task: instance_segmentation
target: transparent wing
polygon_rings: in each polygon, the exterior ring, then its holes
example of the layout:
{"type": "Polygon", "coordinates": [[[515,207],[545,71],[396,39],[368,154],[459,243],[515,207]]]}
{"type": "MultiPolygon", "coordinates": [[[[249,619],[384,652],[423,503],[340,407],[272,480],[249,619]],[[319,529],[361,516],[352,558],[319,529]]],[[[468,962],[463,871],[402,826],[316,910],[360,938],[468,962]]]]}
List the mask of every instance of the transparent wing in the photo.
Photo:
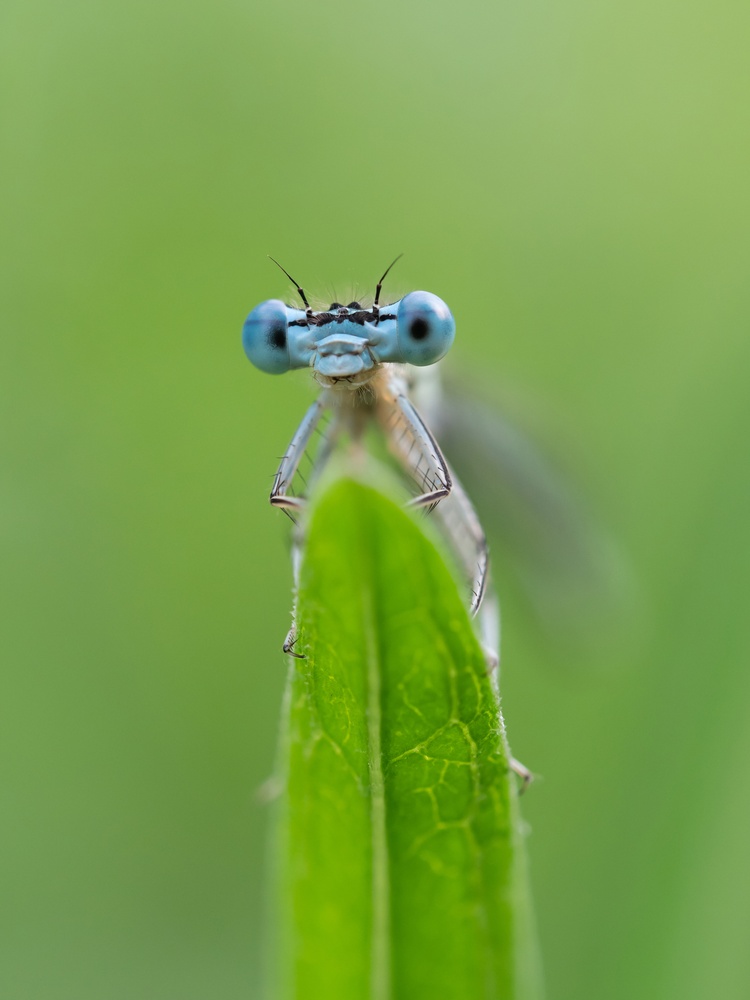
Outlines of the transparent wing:
{"type": "Polygon", "coordinates": [[[413,487],[412,505],[426,507],[431,510],[440,501],[449,495],[451,488],[451,476],[445,459],[433,435],[407,396],[405,383],[396,369],[393,376],[380,392],[377,408],[377,416],[384,430],[389,449],[400,463],[413,487]]]}
{"type": "Polygon", "coordinates": [[[553,642],[565,637],[577,645],[601,638],[621,616],[629,594],[629,576],[625,560],[592,511],[591,501],[568,467],[551,457],[553,451],[539,434],[527,430],[520,417],[478,398],[473,382],[471,398],[450,385],[445,393],[434,370],[419,371],[413,390],[414,400],[432,427],[446,455],[465,483],[493,543],[493,576],[503,592],[510,582],[553,642]]]}
{"type": "Polygon", "coordinates": [[[294,512],[302,510],[305,505],[313,480],[323,467],[335,445],[337,430],[330,410],[318,399],[308,409],[281,459],[274,481],[270,496],[271,504],[284,510],[291,519],[295,521],[294,512]]]}
{"type": "Polygon", "coordinates": [[[488,581],[488,553],[485,535],[472,504],[459,482],[451,471],[433,434],[405,393],[407,388],[402,371],[394,367],[393,376],[380,393],[377,410],[379,419],[384,428],[389,446],[412,484],[415,495],[411,501],[412,505],[426,507],[438,522],[466,579],[470,593],[470,610],[475,615],[482,604],[488,581]]]}

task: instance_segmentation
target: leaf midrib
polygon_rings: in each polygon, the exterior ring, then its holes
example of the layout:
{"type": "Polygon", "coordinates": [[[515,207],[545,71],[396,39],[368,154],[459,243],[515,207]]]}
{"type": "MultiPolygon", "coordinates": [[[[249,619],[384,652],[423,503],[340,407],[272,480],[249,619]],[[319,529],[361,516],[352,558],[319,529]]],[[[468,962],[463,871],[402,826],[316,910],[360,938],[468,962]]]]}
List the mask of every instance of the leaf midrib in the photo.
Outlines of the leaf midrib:
{"type": "MultiPolygon", "coordinates": [[[[365,584],[362,589],[363,628],[366,640],[367,684],[367,709],[372,837],[372,928],[370,986],[371,1000],[390,1000],[391,990],[390,878],[386,824],[386,807],[381,738],[382,719],[380,650],[377,638],[375,597],[371,588],[365,584]]],[[[369,576],[363,574],[363,580],[370,580],[369,576]]]]}

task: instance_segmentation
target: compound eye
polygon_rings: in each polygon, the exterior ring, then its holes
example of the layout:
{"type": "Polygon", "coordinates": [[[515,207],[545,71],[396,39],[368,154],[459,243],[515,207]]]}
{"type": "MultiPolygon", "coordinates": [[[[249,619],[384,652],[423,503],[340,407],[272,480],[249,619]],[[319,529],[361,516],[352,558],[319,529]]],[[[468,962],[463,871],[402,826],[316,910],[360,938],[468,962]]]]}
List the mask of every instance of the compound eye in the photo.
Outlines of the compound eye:
{"type": "Polygon", "coordinates": [[[416,291],[405,296],[400,302],[397,315],[398,344],[404,361],[415,366],[426,366],[434,363],[446,354],[453,342],[455,334],[455,322],[447,305],[435,295],[422,291],[416,291]]]}
{"type": "Polygon", "coordinates": [[[273,374],[285,373],[291,366],[288,341],[287,308],[281,300],[268,300],[257,306],[248,316],[244,324],[242,337],[244,350],[249,360],[262,371],[273,374]]]}

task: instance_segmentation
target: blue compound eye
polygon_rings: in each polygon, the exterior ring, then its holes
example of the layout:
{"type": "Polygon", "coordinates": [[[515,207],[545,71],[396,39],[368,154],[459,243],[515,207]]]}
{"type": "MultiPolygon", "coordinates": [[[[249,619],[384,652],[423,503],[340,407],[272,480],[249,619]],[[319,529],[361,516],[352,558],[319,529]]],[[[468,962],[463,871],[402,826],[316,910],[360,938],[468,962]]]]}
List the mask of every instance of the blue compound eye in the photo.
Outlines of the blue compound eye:
{"type": "Polygon", "coordinates": [[[424,366],[432,364],[444,356],[453,342],[455,334],[455,322],[447,305],[435,295],[422,291],[417,291],[404,296],[399,305],[397,315],[397,331],[398,345],[404,362],[417,366],[424,366]]]}
{"type": "Polygon", "coordinates": [[[244,324],[242,337],[244,350],[250,362],[263,371],[272,374],[281,374],[287,372],[291,366],[288,338],[287,309],[283,302],[271,299],[258,305],[248,316],[244,324]]]}

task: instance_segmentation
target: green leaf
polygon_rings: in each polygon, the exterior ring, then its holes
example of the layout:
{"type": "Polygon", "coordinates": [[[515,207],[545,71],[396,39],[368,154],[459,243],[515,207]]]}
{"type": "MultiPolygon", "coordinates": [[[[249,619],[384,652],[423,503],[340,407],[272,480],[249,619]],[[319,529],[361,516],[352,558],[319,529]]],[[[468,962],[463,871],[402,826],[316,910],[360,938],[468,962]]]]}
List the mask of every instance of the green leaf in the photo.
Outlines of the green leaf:
{"type": "Polygon", "coordinates": [[[541,994],[513,785],[497,699],[461,595],[444,561],[415,518],[370,487],[346,478],[335,482],[316,502],[309,528],[299,592],[300,649],[307,657],[291,661],[283,749],[287,774],[277,843],[279,939],[276,998],[287,1000],[400,1000],[490,998],[531,1000],[541,994]]]}

